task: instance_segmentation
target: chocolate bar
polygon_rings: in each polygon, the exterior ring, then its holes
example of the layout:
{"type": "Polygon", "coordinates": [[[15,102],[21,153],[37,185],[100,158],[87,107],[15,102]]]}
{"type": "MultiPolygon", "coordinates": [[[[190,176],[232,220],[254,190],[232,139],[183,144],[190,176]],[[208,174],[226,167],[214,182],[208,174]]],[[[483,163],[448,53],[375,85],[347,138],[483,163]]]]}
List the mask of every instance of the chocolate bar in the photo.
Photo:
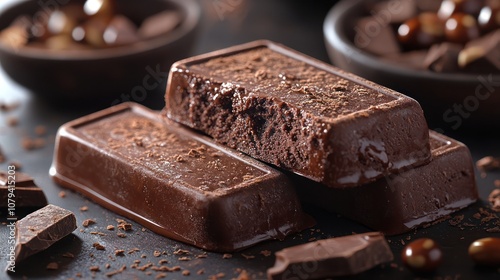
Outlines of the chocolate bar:
{"type": "Polygon", "coordinates": [[[303,213],[292,184],[283,174],[249,157],[216,144],[211,140],[177,124],[163,120],[160,115],[141,106],[128,103],[106,109],[71,122],[61,127],[58,133],[53,165],[50,172],[54,180],[64,186],[82,193],[105,207],[133,220],[162,235],[212,251],[232,251],[244,248],[264,240],[280,238],[313,225],[310,218],[303,213]]]}
{"type": "Polygon", "coordinates": [[[73,232],[77,228],[75,215],[70,211],[54,205],[50,204],[28,215],[16,223],[16,243],[15,250],[16,262],[21,261],[30,256],[46,249],[59,240],[73,232]]]}
{"type": "Polygon", "coordinates": [[[369,184],[350,189],[332,189],[303,180],[299,185],[298,191],[304,200],[327,210],[341,214],[373,229],[391,235],[403,233],[420,225],[434,221],[473,203],[478,199],[473,163],[468,148],[463,144],[436,132],[430,131],[430,141],[432,152],[432,160],[429,164],[393,174],[369,184]]]}
{"type": "Polygon", "coordinates": [[[327,239],[308,243],[284,249],[275,253],[276,257],[276,264],[266,272],[269,280],[288,279],[323,279],[329,277],[347,276],[354,275],[370,269],[376,266],[393,260],[393,255],[383,235],[378,232],[366,233],[327,239]]]}
{"type": "Polygon", "coordinates": [[[332,187],[343,187],[360,185],[405,167],[424,164],[430,160],[427,125],[419,104],[413,99],[345,72],[292,50],[268,41],[258,41],[198,56],[177,62],[171,68],[166,95],[166,107],[163,114],[174,120],[212,136],[219,142],[263,161],[294,172],[332,187]]]}
{"type": "Polygon", "coordinates": [[[19,172],[16,172],[10,175],[6,172],[0,171],[0,207],[8,207],[8,197],[15,201],[15,206],[19,208],[40,208],[47,205],[47,200],[42,189],[35,184],[33,178],[27,174],[19,172]],[[13,193],[13,196],[9,197],[9,193],[13,193]],[[9,192],[9,186],[13,190],[9,192]]]}

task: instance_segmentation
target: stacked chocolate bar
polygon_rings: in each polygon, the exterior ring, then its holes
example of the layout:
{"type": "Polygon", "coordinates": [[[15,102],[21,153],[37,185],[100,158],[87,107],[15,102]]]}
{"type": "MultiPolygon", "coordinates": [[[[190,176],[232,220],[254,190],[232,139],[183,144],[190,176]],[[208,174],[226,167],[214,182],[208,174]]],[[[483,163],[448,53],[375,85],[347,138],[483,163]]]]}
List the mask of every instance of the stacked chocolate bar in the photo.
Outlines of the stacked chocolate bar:
{"type": "Polygon", "coordinates": [[[213,251],[228,251],[237,250],[271,238],[279,238],[312,225],[310,218],[302,212],[297,193],[306,201],[345,215],[372,228],[393,234],[400,233],[463,208],[478,199],[471,157],[464,145],[437,133],[429,131],[419,104],[413,99],[350,74],[277,44],[266,41],[258,41],[180,61],[172,66],[166,93],[166,107],[161,115],[131,103],[119,105],[66,124],[59,130],[51,175],[60,184],[84,193],[103,205],[166,236],[213,251]],[[215,141],[199,134],[182,125],[198,130],[212,137],[215,141]]]}

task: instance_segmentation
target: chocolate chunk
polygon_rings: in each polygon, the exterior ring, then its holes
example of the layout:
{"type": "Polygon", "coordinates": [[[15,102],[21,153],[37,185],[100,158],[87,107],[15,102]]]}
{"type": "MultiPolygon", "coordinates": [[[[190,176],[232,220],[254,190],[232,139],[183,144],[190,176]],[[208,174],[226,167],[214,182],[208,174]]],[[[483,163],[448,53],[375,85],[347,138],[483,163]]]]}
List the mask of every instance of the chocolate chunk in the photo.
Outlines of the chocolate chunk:
{"type": "Polygon", "coordinates": [[[57,138],[57,145],[51,174],[56,182],[82,193],[104,206],[140,223],[146,227],[162,235],[209,250],[218,251],[231,251],[247,247],[264,240],[283,237],[312,225],[310,219],[303,213],[292,184],[283,174],[255,160],[216,144],[212,141],[172,122],[165,122],[160,115],[138,105],[125,103],[71,122],[60,128],[57,138]]]}
{"type": "Polygon", "coordinates": [[[138,32],[140,36],[147,38],[154,37],[166,34],[170,32],[176,28],[182,20],[182,16],[178,12],[171,10],[167,10],[154,15],[144,20],[140,27],[138,32]]]}
{"type": "Polygon", "coordinates": [[[354,188],[342,189],[331,189],[318,184],[314,185],[309,181],[298,183],[303,185],[298,188],[300,197],[304,200],[327,210],[341,214],[371,228],[391,235],[405,232],[420,225],[434,221],[471,204],[478,199],[473,163],[468,148],[462,143],[432,131],[430,133],[431,138],[432,160],[429,164],[390,175],[375,182],[354,188]]]}
{"type": "Polygon", "coordinates": [[[500,69],[500,30],[497,30],[486,35],[478,39],[473,40],[466,44],[465,48],[460,52],[458,62],[461,67],[469,71],[483,73],[492,72],[497,74],[500,69]]]}
{"type": "Polygon", "coordinates": [[[15,247],[16,263],[34,254],[46,249],[59,240],[73,232],[77,228],[75,215],[70,211],[54,205],[49,204],[43,208],[36,211],[28,215],[16,223],[16,245],[15,247]]]}
{"type": "Polygon", "coordinates": [[[483,172],[482,173],[494,170],[500,169],[500,158],[498,158],[491,156],[487,156],[482,158],[476,162],[476,165],[479,171],[483,172]]]}
{"type": "Polygon", "coordinates": [[[391,171],[428,162],[430,155],[427,125],[419,104],[411,98],[347,73],[287,48],[268,41],[258,41],[179,61],[172,67],[166,94],[167,106],[163,114],[174,120],[208,134],[220,142],[265,162],[276,165],[332,187],[342,187],[359,185],[379,178],[391,171]]]}
{"type": "Polygon", "coordinates": [[[328,277],[333,277],[354,275],[370,269],[376,266],[393,260],[393,255],[383,235],[377,232],[366,233],[321,240],[292,247],[276,252],[276,262],[274,266],[267,271],[268,279],[309,279],[322,279],[328,277]]]}
{"type": "Polygon", "coordinates": [[[354,28],[356,32],[354,42],[357,47],[373,54],[383,56],[401,52],[401,49],[394,31],[388,22],[379,21],[374,17],[366,17],[359,20],[354,28]]]}
{"type": "Polygon", "coordinates": [[[15,200],[15,206],[21,208],[40,208],[47,205],[47,200],[42,189],[35,185],[33,178],[26,174],[19,172],[11,173],[0,171],[0,207],[8,207],[8,198],[15,200]],[[10,192],[13,196],[9,197],[10,192]],[[12,191],[12,192],[9,191],[9,186],[12,191]]]}
{"type": "Polygon", "coordinates": [[[425,68],[429,69],[435,72],[455,72],[459,71],[458,60],[458,56],[462,49],[462,45],[458,44],[450,43],[442,43],[434,45],[429,49],[428,53],[423,62],[425,68]]]}

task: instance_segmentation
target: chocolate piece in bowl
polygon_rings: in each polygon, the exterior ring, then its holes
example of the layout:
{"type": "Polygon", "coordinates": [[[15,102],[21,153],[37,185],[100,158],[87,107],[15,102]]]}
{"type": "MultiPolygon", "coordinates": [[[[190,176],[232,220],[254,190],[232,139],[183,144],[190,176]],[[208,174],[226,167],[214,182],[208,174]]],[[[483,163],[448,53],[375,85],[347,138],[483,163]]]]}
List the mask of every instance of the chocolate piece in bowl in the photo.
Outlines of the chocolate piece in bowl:
{"type": "Polygon", "coordinates": [[[16,196],[11,198],[15,201],[15,206],[21,208],[40,208],[47,205],[47,200],[42,189],[35,184],[33,178],[27,174],[19,172],[14,172],[16,174],[10,175],[6,172],[0,171],[0,207],[4,207],[7,208],[9,195],[11,192],[16,196]],[[9,192],[9,188],[14,190],[9,192]]]}
{"type": "Polygon", "coordinates": [[[160,115],[139,105],[125,103],[81,118],[62,126],[58,133],[53,165],[50,172],[56,182],[84,194],[103,206],[131,219],[160,234],[207,250],[228,252],[244,248],[269,239],[279,239],[313,225],[312,220],[302,212],[300,202],[290,181],[281,173],[247,156],[216,144],[210,139],[172,122],[165,122],[160,115]]]}
{"type": "Polygon", "coordinates": [[[373,183],[353,188],[337,189],[328,188],[319,184],[304,180],[298,184],[298,191],[301,198],[305,201],[313,204],[332,212],[341,214],[371,228],[391,235],[403,233],[423,224],[432,222],[461,209],[477,201],[478,196],[473,163],[468,148],[462,143],[430,130],[430,140],[432,152],[432,160],[429,164],[390,175],[373,183]]]}
{"type": "Polygon", "coordinates": [[[500,30],[490,32],[490,33],[476,40],[470,41],[460,53],[458,60],[460,67],[473,72],[484,73],[497,73],[500,69],[500,30]]]}
{"type": "Polygon", "coordinates": [[[444,43],[433,45],[429,50],[426,56],[423,61],[424,67],[432,71],[437,72],[456,72],[460,70],[458,63],[459,54],[462,50],[462,46],[463,45],[445,42],[444,43]]]}
{"type": "Polygon", "coordinates": [[[287,248],[280,251],[276,252],[276,262],[274,266],[267,271],[268,279],[320,279],[331,277],[355,275],[379,265],[393,260],[393,255],[385,239],[384,235],[379,232],[364,233],[321,240],[287,248]]]}
{"type": "Polygon", "coordinates": [[[430,159],[427,125],[419,104],[413,99],[340,70],[330,65],[317,61],[289,48],[267,41],[258,41],[178,61],[171,69],[166,95],[166,107],[164,113],[167,117],[210,135],[220,142],[265,162],[281,167],[332,187],[355,186],[369,182],[402,168],[424,164],[430,159]]]}

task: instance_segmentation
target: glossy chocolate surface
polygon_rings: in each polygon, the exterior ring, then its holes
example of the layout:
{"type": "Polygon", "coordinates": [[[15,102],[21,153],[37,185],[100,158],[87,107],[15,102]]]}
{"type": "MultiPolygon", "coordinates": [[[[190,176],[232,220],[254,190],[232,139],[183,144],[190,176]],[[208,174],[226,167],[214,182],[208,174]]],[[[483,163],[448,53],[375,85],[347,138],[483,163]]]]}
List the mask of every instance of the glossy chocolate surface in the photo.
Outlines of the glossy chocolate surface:
{"type": "Polygon", "coordinates": [[[389,262],[393,260],[393,255],[385,239],[384,235],[378,232],[365,233],[345,236],[321,240],[287,248],[275,253],[276,257],[276,262],[274,266],[267,271],[268,279],[273,279],[277,280],[286,279],[322,279],[330,277],[354,275],[360,273],[383,263],[389,262]]]}
{"type": "Polygon", "coordinates": [[[430,139],[432,154],[432,160],[429,164],[400,172],[366,185],[347,189],[332,189],[305,181],[301,182],[298,190],[302,199],[331,211],[341,214],[374,229],[391,235],[406,232],[420,225],[434,221],[471,204],[478,199],[473,163],[468,148],[462,143],[435,132],[430,131],[430,139]]]}
{"type": "Polygon", "coordinates": [[[56,181],[62,185],[77,190],[104,206],[126,217],[133,219],[159,234],[209,250],[218,251],[232,251],[244,248],[264,240],[283,237],[290,233],[297,232],[312,224],[302,211],[299,201],[290,182],[284,175],[257,161],[216,144],[210,140],[172,122],[166,122],[156,113],[138,105],[127,103],[92,114],[64,125],[59,130],[53,166],[51,173],[56,181]]]}
{"type": "Polygon", "coordinates": [[[50,204],[32,213],[20,220],[16,224],[16,241],[15,250],[16,262],[19,262],[32,255],[46,249],[59,240],[73,232],[77,228],[75,215],[70,211],[54,205],[50,204]]]}
{"type": "Polygon", "coordinates": [[[426,163],[430,157],[427,127],[421,108],[415,100],[313,59],[295,51],[268,41],[258,41],[179,61],[172,67],[166,94],[166,109],[164,114],[174,120],[206,133],[222,143],[263,161],[289,170],[332,187],[354,186],[372,181],[388,173],[402,168],[426,163]]]}

